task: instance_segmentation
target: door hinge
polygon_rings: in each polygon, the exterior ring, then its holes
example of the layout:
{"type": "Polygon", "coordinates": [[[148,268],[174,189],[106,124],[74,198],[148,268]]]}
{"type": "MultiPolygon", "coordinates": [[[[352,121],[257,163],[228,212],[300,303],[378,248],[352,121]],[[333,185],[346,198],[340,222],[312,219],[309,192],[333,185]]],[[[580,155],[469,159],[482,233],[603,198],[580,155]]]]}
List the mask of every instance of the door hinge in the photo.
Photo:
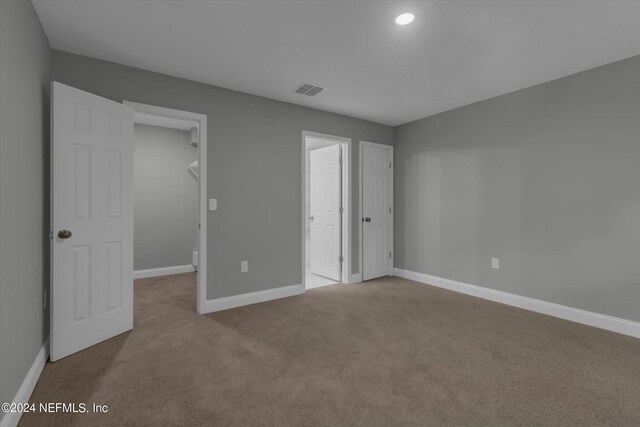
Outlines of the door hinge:
{"type": "Polygon", "coordinates": [[[392,168],[392,163],[390,160],[389,164],[389,168],[392,168]]]}
{"type": "Polygon", "coordinates": [[[392,252],[389,252],[389,258],[393,257],[392,256],[392,252]]]}
{"type": "Polygon", "coordinates": [[[341,215],[344,211],[344,208],[342,207],[339,208],[339,212],[341,215]]]}
{"type": "Polygon", "coordinates": [[[53,239],[53,236],[54,234],[52,230],[50,231],[49,232],[49,238],[52,239],[53,239]]]}
{"type": "Polygon", "coordinates": [[[343,261],[343,256],[339,256],[339,262],[342,263],[343,261]]]}
{"type": "Polygon", "coordinates": [[[389,207],[389,213],[393,212],[390,210],[393,208],[389,207]]]}
{"type": "Polygon", "coordinates": [[[202,224],[198,223],[198,229],[201,229],[201,225],[202,224]]]}

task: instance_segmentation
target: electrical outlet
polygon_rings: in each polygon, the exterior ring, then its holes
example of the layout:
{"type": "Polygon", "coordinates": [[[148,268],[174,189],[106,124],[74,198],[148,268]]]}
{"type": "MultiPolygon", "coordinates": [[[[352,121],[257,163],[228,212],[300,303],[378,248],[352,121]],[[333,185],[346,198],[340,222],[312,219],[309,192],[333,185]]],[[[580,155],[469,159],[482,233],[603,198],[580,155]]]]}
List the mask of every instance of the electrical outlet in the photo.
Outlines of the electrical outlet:
{"type": "Polygon", "coordinates": [[[248,272],[248,261],[241,261],[241,272],[248,272]]]}
{"type": "Polygon", "coordinates": [[[492,269],[499,269],[500,267],[499,262],[500,264],[500,262],[499,258],[492,258],[491,261],[491,265],[492,269]]]}

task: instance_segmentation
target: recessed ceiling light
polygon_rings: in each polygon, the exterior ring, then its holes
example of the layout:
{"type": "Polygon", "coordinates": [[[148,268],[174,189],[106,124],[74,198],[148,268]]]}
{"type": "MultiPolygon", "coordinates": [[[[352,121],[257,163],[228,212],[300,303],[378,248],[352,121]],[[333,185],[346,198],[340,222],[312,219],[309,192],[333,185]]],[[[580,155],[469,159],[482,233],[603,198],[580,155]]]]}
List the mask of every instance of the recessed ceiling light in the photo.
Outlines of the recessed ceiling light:
{"type": "Polygon", "coordinates": [[[405,13],[398,15],[395,20],[396,24],[401,26],[406,25],[412,22],[415,18],[413,14],[411,13],[405,13]]]}

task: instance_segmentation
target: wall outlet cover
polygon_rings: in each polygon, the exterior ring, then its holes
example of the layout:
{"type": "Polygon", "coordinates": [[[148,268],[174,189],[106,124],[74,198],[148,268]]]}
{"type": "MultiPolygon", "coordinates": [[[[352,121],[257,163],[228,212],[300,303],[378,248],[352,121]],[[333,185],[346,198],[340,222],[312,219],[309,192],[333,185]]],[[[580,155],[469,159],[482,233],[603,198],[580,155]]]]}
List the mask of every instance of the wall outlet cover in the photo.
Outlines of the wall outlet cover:
{"type": "Polygon", "coordinates": [[[492,258],[491,261],[491,265],[492,269],[498,269],[500,268],[499,261],[500,263],[499,258],[492,258]]]}

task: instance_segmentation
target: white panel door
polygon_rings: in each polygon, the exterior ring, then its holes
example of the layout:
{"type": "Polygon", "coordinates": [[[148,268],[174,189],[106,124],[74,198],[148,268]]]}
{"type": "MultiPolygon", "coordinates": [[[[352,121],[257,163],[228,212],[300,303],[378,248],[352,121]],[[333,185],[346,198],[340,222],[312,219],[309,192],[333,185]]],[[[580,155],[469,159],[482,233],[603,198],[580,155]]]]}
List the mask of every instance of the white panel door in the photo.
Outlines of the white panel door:
{"type": "Polygon", "coordinates": [[[337,281],[341,281],[341,215],[340,211],[341,201],[341,186],[340,145],[338,144],[310,151],[310,222],[311,272],[337,281]]]}
{"type": "Polygon", "coordinates": [[[392,151],[391,147],[376,146],[363,143],[362,148],[362,233],[363,281],[391,274],[391,252],[392,238],[391,234],[392,180],[392,151]]]}
{"type": "Polygon", "coordinates": [[[133,110],[129,107],[53,81],[52,91],[51,213],[52,228],[51,255],[52,269],[50,358],[54,361],[131,329],[133,324],[133,110]]]}

